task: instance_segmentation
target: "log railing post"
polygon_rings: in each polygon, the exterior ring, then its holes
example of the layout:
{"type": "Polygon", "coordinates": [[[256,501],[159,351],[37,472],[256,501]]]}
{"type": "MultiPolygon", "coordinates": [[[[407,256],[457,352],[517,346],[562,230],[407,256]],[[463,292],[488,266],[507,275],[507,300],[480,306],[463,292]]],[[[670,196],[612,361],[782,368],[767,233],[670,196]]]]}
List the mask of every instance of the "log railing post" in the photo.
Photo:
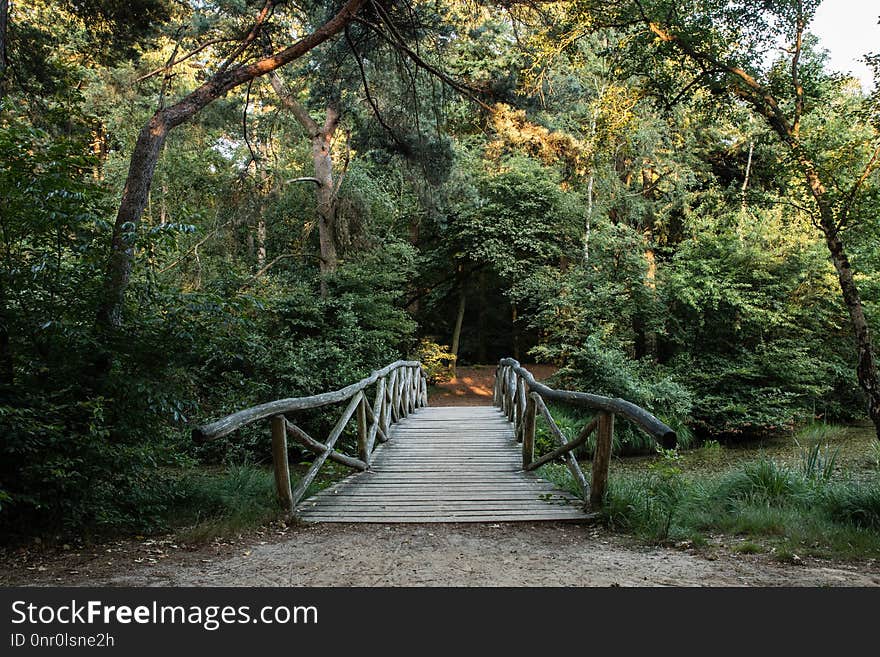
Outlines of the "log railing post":
{"type": "Polygon", "coordinates": [[[593,456],[591,485],[590,490],[590,505],[596,509],[602,506],[608,480],[613,438],[614,414],[602,410],[598,415],[595,452],[593,456]]]}
{"type": "Polygon", "coordinates": [[[386,435],[387,430],[386,421],[386,380],[383,376],[378,382],[376,395],[373,406],[373,410],[377,421],[378,430],[381,430],[382,435],[386,435]]]}
{"type": "Polygon", "coordinates": [[[527,468],[532,462],[534,458],[534,450],[536,427],[536,404],[532,395],[537,393],[531,393],[527,399],[523,421],[522,444],[522,452],[523,468],[527,468]]]}
{"type": "Polygon", "coordinates": [[[399,420],[398,397],[398,387],[397,383],[399,376],[399,370],[394,370],[391,374],[388,385],[389,409],[390,410],[389,425],[399,420]]]}
{"type": "Polygon", "coordinates": [[[525,388],[526,384],[522,377],[518,377],[516,395],[517,395],[516,414],[514,425],[515,429],[515,435],[518,442],[522,441],[522,435],[524,416],[527,403],[527,396],[525,388]]]}
{"type": "Polygon", "coordinates": [[[292,512],[294,504],[291,488],[288,459],[286,421],[283,415],[272,416],[271,423],[272,449],[274,475],[277,493],[282,506],[288,513],[292,512]]]}
{"type": "Polygon", "coordinates": [[[366,407],[367,401],[365,395],[361,395],[361,399],[357,409],[358,448],[359,458],[369,466],[370,461],[369,430],[368,432],[366,407]]]}

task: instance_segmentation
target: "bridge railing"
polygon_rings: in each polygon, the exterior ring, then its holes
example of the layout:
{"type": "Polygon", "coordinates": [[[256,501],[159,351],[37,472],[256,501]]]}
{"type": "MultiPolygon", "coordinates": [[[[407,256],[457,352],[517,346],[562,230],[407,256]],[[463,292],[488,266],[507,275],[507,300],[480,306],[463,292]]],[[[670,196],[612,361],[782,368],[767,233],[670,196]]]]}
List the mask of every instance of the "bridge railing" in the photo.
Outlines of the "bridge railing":
{"type": "Polygon", "coordinates": [[[236,412],[214,422],[197,427],[191,433],[196,442],[215,440],[251,423],[266,419],[270,419],[273,463],[276,488],[282,505],[291,515],[327,459],[360,471],[370,469],[374,449],[378,442],[387,442],[392,425],[416,409],[427,405],[427,381],[421,362],[400,360],[390,364],[358,382],[336,391],[310,396],[277,400],[236,412]],[[347,406],[323,443],[315,439],[286,416],[297,412],[347,402],[347,406]],[[308,471],[292,491],[289,471],[287,441],[289,436],[317,455],[308,471]],[[342,454],[334,448],[352,418],[356,420],[358,436],[358,457],[342,454]],[[367,396],[367,387],[376,386],[372,404],[367,396]]]}
{"type": "Polygon", "coordinates": [[[535,380],[534,375],[512,358],[503,358],[496,369],[493,401],[514,425],[517,441],[522,443],[523,470],[530,471],[558,458],[562,457],[581,489],[584,500],[594,507],[601,507],[608,480],[615,415],[619,415],[631,421],[666,447],[676,443],[676,433],[653,415],[636,405],[624,400],[579,392],[553,389],[535,380]],[[547,402],[559,402],[592,409],[597,412],[593,420],[586,425],[574,439],[568,440],[556,424],[547,406],[547,402]],[[534,459],[536,423],[539,414],[543,417],[559,447],[539,459],[534,459]],[[596,436],[591,482],[587,481],[573,453],[575,449],[584,444],[595,430],[596,436]]]}

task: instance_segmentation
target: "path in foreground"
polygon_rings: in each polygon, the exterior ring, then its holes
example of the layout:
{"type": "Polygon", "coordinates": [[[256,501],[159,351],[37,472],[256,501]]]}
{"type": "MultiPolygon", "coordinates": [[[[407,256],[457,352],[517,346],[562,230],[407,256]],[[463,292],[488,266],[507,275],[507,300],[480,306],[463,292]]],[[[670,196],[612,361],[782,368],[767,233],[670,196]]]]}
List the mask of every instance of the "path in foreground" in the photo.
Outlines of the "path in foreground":
{"type": "Polygon", "coordinates": [[[76,576],[52,566],[42,573],[16,569],[13,581],[46,584],[218,586],[664,586],[880,586],[880,566],[834,564],[807,558],[797,565],[777,562],[767,555],[733,555],[726,548],[678,549],[645,546],[597,527],[566,523],[531,523],[465,524],[305,524],[236,545],[208,546],[196,551],[182,550],[155,564],[146,563],[135,544],[111,554],[101,551],[92,562],[78,564],[76,576]],[[112,568],[106,564],[110,557],[115,558],[112,568]]]}
{"type": "Polygon", "coordinates": [[[390,441],[377,450],[371,470],[353,475],[304,501],[296,513],[301,520],[319,522],[485,522],[589,519],[580,501],[533,474],[522,471],[521,452],[515,440],[512,425],[497,408],[490,406],[422,407],[393,426],[390,441]]]}

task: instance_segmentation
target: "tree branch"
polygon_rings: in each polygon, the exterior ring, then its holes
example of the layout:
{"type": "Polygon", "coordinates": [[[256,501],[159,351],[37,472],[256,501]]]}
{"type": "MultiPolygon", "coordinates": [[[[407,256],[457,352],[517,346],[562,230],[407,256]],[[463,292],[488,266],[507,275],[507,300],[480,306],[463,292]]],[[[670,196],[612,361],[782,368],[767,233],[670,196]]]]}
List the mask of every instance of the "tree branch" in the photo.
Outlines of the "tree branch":
{"type": "Polygon", "coordinates": [[[355,18],[354,21],[368,27],[394,48],[404,53],[419,67],[427,71],[467,97],[488,112],[494,112],[490,106],[474,95],[480,92],[452,78],[444,72],[429,64],[404,43],[388,35],[377,25],[362,18],[355,18]]]}
{"type": "Polygon", "coordinates": [[[142,75],[134,80],[135,83],[139,83],[162,72],[166,72],[175,66],[189,59],[210,46],[222,43],[237,40],[229,38],[218,38],[206,42],[200,45],[195,49],[183,56],[162,66],[142,75]]]}
{"type": "Polygon", "coordinates": [[[408,148],[399,138],[395,132],[384,120],[380,112],[377,104],[372,96],[361,57],[351,37],[348,27],[345,28],[344,35],[346,40],[354,55],[359,71],[367,102],[370,105],[377,120],[399,148],[404,149],[408,148]]]}
{"type": "Polygon", "coordinates": [[[225,71],[244,50],[255,40],[259,33],[262,26],[274,10],[277,0],[266,0],[265,4],[260,12],[257,16],[250,30],[241,43],[227,58],[219,68],[217,73],[225,71]]]}
{"type": "Polygon", "coordinates": [[[281,101],[283,106],[288,110],[306,131],[309,137],[313,138],[319,135],[321,130],[316,121],[311,117],[306,109],[294,98],[292,93],[288,92],[284,88],[283,82],[277,72],[278,71],[274,71],[269,74],[270,83],[281,101]]]}
{"type": "Polygon", "coordinates": [[[856,197],[860,189],[880,163],[880,144],[879,142],[858,180],[854,183],[847,196],[846,201],[841,210],[841,216],[837,226],[838,230],[842,229],[845,225],[849,217],[849,213],[854,203],[856,197]]]}
{"type": "Polygon", "coordinates": [[[803,4],[802,0],[797,0],[797,13],[795,43],[791,69],[792,81],[795,93],[795,104],[792,131],[796,137],[799,133],[801,119],[804,107],[804,89],[799,79],[799,62],[802,50],[803,34],[805,27],[803,4]]]}

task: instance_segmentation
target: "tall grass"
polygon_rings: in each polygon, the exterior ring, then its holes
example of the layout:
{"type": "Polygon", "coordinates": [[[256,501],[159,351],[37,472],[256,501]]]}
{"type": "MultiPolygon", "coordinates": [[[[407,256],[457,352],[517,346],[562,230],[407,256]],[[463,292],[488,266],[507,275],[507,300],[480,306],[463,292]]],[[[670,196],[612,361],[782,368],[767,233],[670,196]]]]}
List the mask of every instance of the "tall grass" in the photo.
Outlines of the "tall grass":
{"type": "MultiPolygon", "coordinates": [[[[179,482],[179,500],[172,513],[171,524],[179,533],[181,542],[203,542],[217,538],[227,538],[266,524],[282,517],[282,511],[276,493],[273,474],[270,468],[246,464],[232,465],[221,471],[210,471],[188,476],[179,482]]],[[[306,490],[306,498],[347,473],[331,464],[327,464],[318,477],[306,490]]],[[[291,484],[295,488],[297,478],[295,471],[291,472],[291,484]]]]}
{"type": "Polygon", "coordinates": [[[185,482],[187,492],[178,510],[177,525],[185,527],[180,530],[181,540],[188,542],[201,542],[220,537],[228,537],[253,527],[267,523],[280,515],[280,509],[275,492],[273,475],[270,470],[248,465],[229,466],[224,472],[203,473],[189,477],[185,482]]]}
{"type": "MultiPolygon", "coordinates": [[[[611,528],[657,542],[688,540],[703,544],[709,535],[738,536],[750,544],[749,551],[767,550],[779,555],[797,554],[847,558],[880,557],[880,477],[867,481],[821,475],[821,468],[787,467],[765,457],[717,473],[690,475],[683,473],[676,463],[663,459],[640,471],[612,471],[602,513],[603,520],[611,528]]],[[[553,465],[553,469],[542,468],[538,473],[574,493],[577,485],[564,467],[553,465]]]]}

